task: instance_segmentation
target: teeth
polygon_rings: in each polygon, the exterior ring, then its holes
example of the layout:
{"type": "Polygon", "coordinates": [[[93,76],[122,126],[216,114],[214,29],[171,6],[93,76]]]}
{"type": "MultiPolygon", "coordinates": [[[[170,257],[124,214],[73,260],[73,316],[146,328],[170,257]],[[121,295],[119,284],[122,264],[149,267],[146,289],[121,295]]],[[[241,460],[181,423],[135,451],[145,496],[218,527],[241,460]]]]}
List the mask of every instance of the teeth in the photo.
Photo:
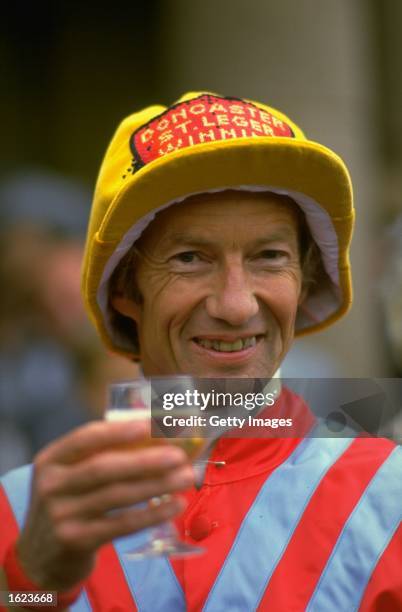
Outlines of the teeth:
{"type": "Polygon", "coordinates": [[[224,351],[237,351],[242,350],[243,346],[243,342],[240,338],[234,342],[226,342],[222,341],[215,343],[218,345],[217,349],[214,345],[215,350],[224,351]]]}
{"type": "Polygon", "coordinates": [[[244,339],[238,339],[233,342],[229,342],[216,340],[199,339],[198,342],[200,345],[208,349],[212,349],[216,351],[225,352],[232,352],[239,351],[252,346],[255,346],[257,341],[255,336],[244,339]]]}
{"type": "Polygon", "coordinates": [[[254,336],[246,339],[245,338],[244,344],[244,348],[249,348],[247,347],[255,346],[256,344],[256,337],[254,336]]]}

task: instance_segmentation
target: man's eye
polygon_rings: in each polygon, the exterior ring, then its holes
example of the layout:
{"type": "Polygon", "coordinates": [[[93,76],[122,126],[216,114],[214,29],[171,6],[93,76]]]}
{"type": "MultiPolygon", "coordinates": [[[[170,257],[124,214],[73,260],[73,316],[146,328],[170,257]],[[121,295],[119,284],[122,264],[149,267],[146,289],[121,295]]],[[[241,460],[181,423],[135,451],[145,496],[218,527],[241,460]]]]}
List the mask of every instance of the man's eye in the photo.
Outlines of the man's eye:
{"type": "Polygon", "coordinates": [[[263,259],[267,259],[272,261],[276,261],[283,260],[288,256],[286,252],[281,250],[272,249],[269,249],[262,251],[260,255],[263,259]]]}
{"type": "Polygon", "coordinates": [[[188,251],[184,252],[178,253],[172,257],[172,260],[177,261],[183,263],[193,263],[197,261],[199,261],[199,257],[197,253],[192,251],[188,251]]]}
{"type": "Polygon", "coordinates": [[[277,269],[281,268],[289,263],[290,259],[290,255],[287,251],[278,249],[264,249],[256,254],[253,259],[255,263],[255,265],[264,269],[277,269]]]}

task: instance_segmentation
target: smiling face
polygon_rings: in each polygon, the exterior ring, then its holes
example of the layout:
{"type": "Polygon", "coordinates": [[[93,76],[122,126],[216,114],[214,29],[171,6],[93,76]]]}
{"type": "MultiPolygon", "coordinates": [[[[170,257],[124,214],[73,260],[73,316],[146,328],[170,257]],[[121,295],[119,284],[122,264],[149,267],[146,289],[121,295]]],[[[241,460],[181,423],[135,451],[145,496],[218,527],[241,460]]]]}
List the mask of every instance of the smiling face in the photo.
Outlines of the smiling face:
{"type": "Polygon", "coordinates": [[[136,245],[140,253],[136,266],[135,279],[142,298],[138,303],[122,295],[112,296],[113,308],[137,322],[144,375],[167,375],[188,373],[200,377],[271,377],[279,367],[293,340],[296,314],[301,297],[302,278],[299,249],[299,225],[297,207],[274,195],[227,191],[221,193],[195,196],[158,214],[136,245]]]}

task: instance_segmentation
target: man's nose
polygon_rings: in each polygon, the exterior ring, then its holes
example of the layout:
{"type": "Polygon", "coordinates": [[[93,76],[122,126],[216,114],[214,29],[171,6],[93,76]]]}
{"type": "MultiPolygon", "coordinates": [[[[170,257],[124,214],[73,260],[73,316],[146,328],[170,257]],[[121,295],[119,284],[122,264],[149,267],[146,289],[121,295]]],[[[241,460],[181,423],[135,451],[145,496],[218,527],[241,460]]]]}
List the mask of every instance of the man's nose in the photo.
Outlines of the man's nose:
{"type": "Polygon", "coordinates": [[[258,312],[259,306],[247,273],[241,264],[227,265],[219,274],[214,286],[206,300],[206,308],[208,313],[211,317],[225,321],[233,326],[237,326],[244,325],[258,312]]]}

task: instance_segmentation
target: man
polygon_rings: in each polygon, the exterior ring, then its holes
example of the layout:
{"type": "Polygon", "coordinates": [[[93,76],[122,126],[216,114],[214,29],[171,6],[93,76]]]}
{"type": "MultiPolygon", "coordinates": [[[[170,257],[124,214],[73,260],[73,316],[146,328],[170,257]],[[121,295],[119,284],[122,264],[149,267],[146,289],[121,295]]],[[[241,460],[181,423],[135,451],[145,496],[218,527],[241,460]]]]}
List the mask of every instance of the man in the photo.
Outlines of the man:
{"type": "MultiPolygon", "coordinates": [[[[123,451],[121,447],[147,436],[144,424],[94,423],[78,429],[40,452],[32,470],[24,469],[3,479],[3,538],[0,553],[9,590],[58,590],[60,610],[69,605],[74,610],[279,610],[402,610],[401,549],[401,452],[390,441],[366,439],[220,438],[212,449],[202,485],[195,489],[192,471],[180,449],[162,445],[123,451]],[[199,557],[171,560],[159,558],[129,563],[122,553],[143,537],[142,529],[174,517],[183,538],[200,543],[207,551],[199,557]],[[182,496],[163,497],[160,506],[147,504],[151,497],[182,491],[182,496]]],[[[295,335],[319,330],[345,314],[351,299],[348,252],[353,220],[350,180],[342,161],[328,149],[306,140],[300,129],[280,112],[258,103],[203,93],[187,95],[170,108],[153,106],[126,119],[115,134],[101,167],[89,226],[83,280],[85,301],[107,346],[140,361],[146,376],[190,373],[200,377],[270,378],[276,373],[295,335]]],[[[310,419],[303,402],[284,388],[278,401],[285,414],[310,419]]]]}

